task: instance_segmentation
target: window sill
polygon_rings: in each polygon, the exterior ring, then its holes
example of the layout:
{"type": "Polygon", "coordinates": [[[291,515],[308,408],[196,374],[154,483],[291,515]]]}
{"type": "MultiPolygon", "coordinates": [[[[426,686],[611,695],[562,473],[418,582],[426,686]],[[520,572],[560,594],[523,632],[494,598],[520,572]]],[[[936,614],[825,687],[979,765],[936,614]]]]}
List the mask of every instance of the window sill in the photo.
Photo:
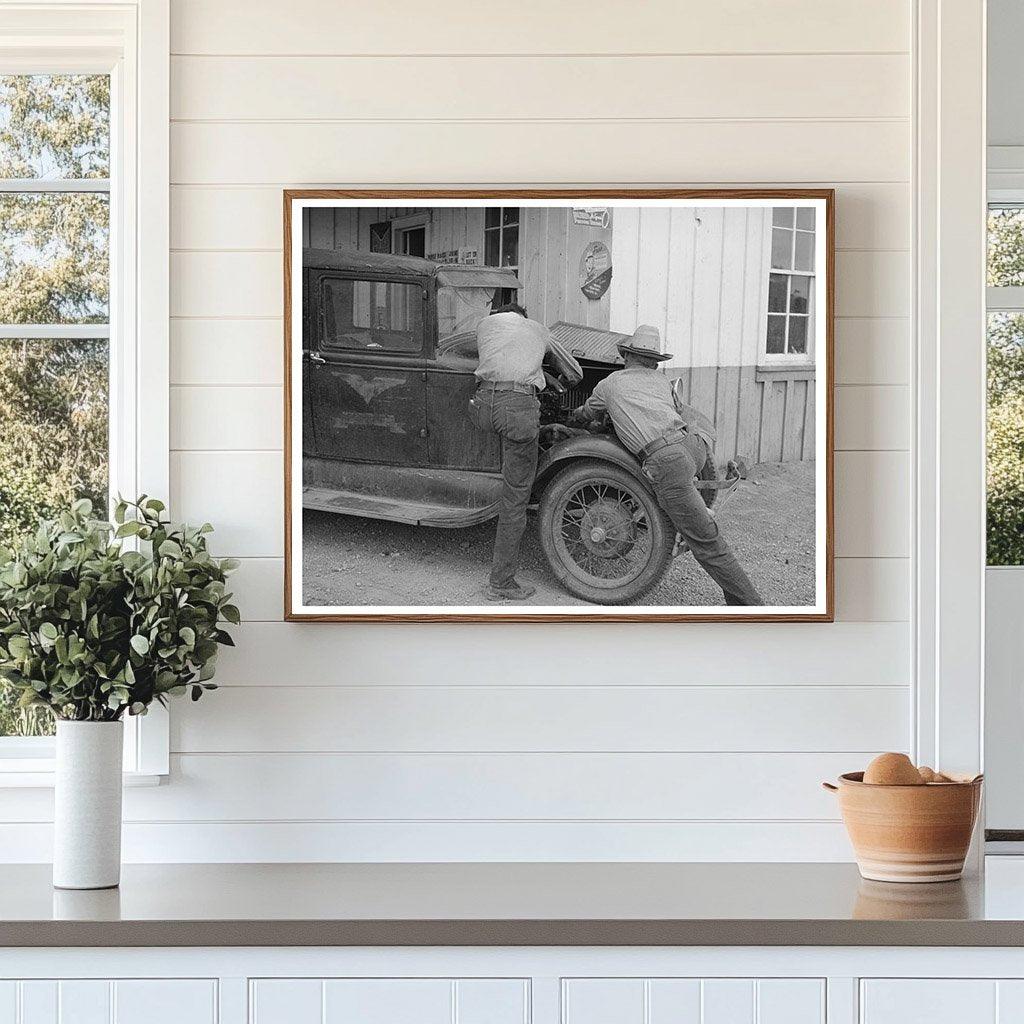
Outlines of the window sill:
{"type": "MultiPolygon", "coordinates": [[[[12,759],[8,761],[0,761],[0,790],[7,788],[53,788],[55,783],[55,771],[51,762],[37,759],[33,762],[12,759]]],[[[163,785],[170,776],[158,774],[138,772],[123,772],[123,783],[126,788],[151,787],[163,785]]]]}
{"type": "Polygon", "coordinates": [[[816,373],[816,366],[812,363],[799,362],[801,363],[783,363],[760,365],[755,368],[755,381],[760,382],[774,380],[814,380],[816,373]]]}

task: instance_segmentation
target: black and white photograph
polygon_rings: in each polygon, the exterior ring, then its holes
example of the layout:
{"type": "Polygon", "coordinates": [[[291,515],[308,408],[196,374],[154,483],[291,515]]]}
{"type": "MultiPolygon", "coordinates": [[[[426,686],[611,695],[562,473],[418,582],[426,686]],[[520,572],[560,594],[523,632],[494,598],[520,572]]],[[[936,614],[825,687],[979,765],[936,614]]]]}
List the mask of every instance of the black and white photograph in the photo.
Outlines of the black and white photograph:
{"type": "Polygon", "coordinates": [[[287,421],[286,562],[288,617],[296,619],[830,619],[831,615],[831,191],[529,193],[285,192],[287,421]]]}

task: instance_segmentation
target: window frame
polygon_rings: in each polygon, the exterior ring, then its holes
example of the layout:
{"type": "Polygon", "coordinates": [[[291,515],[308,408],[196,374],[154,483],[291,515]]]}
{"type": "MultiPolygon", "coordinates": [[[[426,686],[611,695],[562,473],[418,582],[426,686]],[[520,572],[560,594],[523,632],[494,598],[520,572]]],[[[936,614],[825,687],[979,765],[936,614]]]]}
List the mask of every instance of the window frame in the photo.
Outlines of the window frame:
{"type": "MultiPolygon", "coordinates": [[[[110,298],[108,339],[110,367],[109,402],[109,493],[169,497],[169,0],[125,0],[115,5],[88,0],[22,0],[15,9],[0,5],[0,24],[12,27],[0,47],[0,74],[109,74],[111,79],[110,255],[110,298]]],[[[156,705],[147,716],[126,716],[124,769],[127,777],[141,783],[169,773],[169,719],[165,710],[156,705]]],[[[0,786],[52,786],[54,770],[54,739],[0,737],[0,786]]],[[[0,325],[0,337],[33,337],[31,325],[0,325]]],[[[96,326],[68,327],[59,328],[62,337],[97,337],[96,326]]],[[[70,190],[66,184],[51,186],[32,180],[32,191],[70,190]]],[[[4,191],[25,191],[26,182],[0,182],[4,191]]]]}
{"type": "MultiPolygon", "coordinates": [[[[483,238],[481,249],[482,260],[486,261],[488,235],[496,233],[498,238],[498,264],[481,263],[485,266],[496,266],[503,269],[511,269],[518,275],[523,247],[524,220],[521,207],[484,207],[483,238]],[[502,261],[505,254],[505,229],[515,226],[517,234],[517,263],[505,265],[502,261]],[[498,210],[498,225],[487,227],[487,212],[490,208],[498,210]],[[517,216],[514,224],[504,224],[504,213],[505,209],[516,209],[517,216]]],[[[514,289],[501,288],[496,290],[494,302],[496,307],[518,300],[514,289]],[[506,293],[513,292],[511,296],[506,293]]]]}
{"type": "MultiPolygon", "coordinates": [[[[813,231],[797,228],[796,222],[798,207],[780,207],[766,208],[763,256],[767,269],[763,305],[763,327],[759,341],[758,358],[758,369],[812,367],[815,360],[816,281],[818,272],[817,268],[808,271],[789,268],[775,267],[772,256],[774,229],[788,230],[792,236],[790,248],[791,262],[795,264],[796,235],[801,231],[810,235],[815,244],[820,226],[816,223],[813,231]],[[792,352],[768,353],[768,324],[770,316],[784,316],[786,321],[786,337],[788,343],[790,317],[799,316],[806,320],[806,351],[799,353],[792,352]],[[789,311],[792,292],[791,280],[794,276],[808,279],[808,309],[806,314],[794,314],[789,311]],[[786,276],[786,313],[770,312],[769,305],[770,281],[773,275],[786,276]],[[795,221],[792,226],[774,225],[774,212],[776,208],[792,209],[795,221]]],[[[812,247],[812,254],[817,250],[812,247]]]]}

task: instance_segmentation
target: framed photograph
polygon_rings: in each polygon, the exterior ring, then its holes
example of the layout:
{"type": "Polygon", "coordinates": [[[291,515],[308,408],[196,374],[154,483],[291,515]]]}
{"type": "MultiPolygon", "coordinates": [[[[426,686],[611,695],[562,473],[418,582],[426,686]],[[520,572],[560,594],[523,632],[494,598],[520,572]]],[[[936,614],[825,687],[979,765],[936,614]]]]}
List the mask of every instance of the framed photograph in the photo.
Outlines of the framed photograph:
{"type": "Polygon", "coordinates": [[[305,190],[284,192],[286,617],[291,620],[378,621],[832,621],[833,613],[832,402],[833,379],[834,199],[832,190],[637,190],[603,191],[305,190]]]}

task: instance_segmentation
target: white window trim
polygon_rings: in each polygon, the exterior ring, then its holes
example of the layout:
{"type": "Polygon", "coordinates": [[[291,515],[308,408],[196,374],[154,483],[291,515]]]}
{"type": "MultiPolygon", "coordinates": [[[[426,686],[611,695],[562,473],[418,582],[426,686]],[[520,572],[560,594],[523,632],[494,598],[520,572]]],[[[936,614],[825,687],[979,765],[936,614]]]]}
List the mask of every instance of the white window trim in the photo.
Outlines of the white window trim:
{"type": "MultiPolygon", "coordinates": [[[[114,4],[85,0],[0,0],[0,73],[110,73],[112,91],[111,158],[116,167],[111,195],[110,407],[111,491],[132,496],[143,493],[168,499],[169,490],[169,0],[125,0],[114,4]]],[[[134,781],[153,780],[169,772],[169,723],[167,712],[155,705],[147,716],[126,717],[125,772],[134,781]]],[[[0,738],[0,785],[53,785],[53,742],[45,739],[26,741],[0,738]]]]}
{"type": "Polygon", "coordinates": [[[985,549],[985,124],[986,21],[984,0],[917,0],[915,55],[914,243],[913,322],[916,340],[914,408],[917,429],[913,440],[914,672],[912,706],[915,729],[908,746],[917,763],[977,772],[983,768],[984,589],[985,549]]]}

